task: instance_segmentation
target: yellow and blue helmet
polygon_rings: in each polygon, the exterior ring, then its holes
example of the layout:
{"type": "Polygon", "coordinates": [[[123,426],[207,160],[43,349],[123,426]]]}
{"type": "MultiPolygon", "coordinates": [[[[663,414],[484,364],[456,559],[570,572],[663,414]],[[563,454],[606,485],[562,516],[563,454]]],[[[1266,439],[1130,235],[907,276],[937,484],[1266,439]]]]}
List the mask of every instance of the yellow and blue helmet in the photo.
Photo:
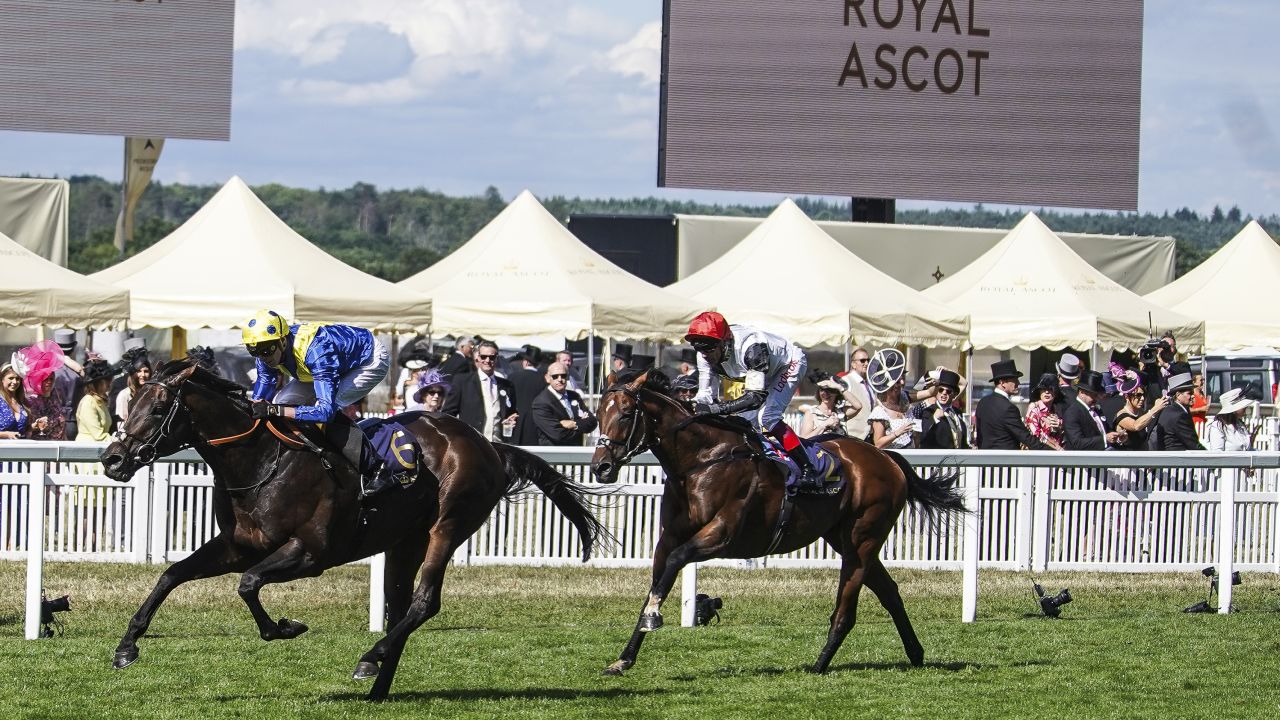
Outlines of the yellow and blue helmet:
{"type": "Polygon", "coordinates": [[[242,341],[249,349],[252,355],[255,349],[261,349],[268,352],[277,343],[281,342],[290,332],[288,323],[282,316],[271,310],[264,309],[258,312],[245,323],[242,329],[242,341]]]}

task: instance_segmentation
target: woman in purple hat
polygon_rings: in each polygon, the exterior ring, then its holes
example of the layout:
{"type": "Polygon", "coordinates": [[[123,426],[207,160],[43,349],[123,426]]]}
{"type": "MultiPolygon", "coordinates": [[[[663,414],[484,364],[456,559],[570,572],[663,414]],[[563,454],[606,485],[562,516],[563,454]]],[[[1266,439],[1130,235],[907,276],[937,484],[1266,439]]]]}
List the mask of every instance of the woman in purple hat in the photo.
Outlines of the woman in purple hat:
{"type": "Polygon", "coordinates": [[[1158,415],[1168,404],[1168,398],[1161,396],[1155,400],[1150,410],[1144,410],[1146,395],[1146,391],[1141,379],[1135,371],[1126,369],[1116,363],[1111,363],[1109,370],[1116,383],[1117,392],[1125,399],[1125,406],[1118,411],[1114,419],[1115,428],[1126,430],[1127,436],[1126,442],[1115,445],[1116,450],[1148,450],[1148,436],[1158,415]]]}

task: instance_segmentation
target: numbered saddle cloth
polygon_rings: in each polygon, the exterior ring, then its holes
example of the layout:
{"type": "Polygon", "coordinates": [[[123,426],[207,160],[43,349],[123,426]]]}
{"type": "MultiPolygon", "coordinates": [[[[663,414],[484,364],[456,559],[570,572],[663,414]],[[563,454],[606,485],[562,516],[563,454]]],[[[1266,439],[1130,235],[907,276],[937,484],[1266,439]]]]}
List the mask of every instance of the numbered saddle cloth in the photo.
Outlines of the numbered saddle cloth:
{"type": "MultiPolygon", "coordinates": [[[[819,445],[822,440],[830,439],[834,436],[801,439],[801,445],[818,475],[824,480],[823,494],[836,495],[844,488],[845,481],[841,471],[841,464],[838,458],[819,445]]],[[[800,475],[800,468],[773,438],[761,435],[765,452],[770,459],[781,464],[786,470],[786,487],[793,487],[800,475]]]]}
{"type": "Polygon", "coordinates": [[[371,419],[363,420],[358,424],[368,439],[362,454],[361,470],[365,473],[375,472],[383,467],[398,473],[402,472],[417,473],[421,451],[412,433],[404,425],[416,419],[423,413],[406,413],[385,419],[371,419]]]}

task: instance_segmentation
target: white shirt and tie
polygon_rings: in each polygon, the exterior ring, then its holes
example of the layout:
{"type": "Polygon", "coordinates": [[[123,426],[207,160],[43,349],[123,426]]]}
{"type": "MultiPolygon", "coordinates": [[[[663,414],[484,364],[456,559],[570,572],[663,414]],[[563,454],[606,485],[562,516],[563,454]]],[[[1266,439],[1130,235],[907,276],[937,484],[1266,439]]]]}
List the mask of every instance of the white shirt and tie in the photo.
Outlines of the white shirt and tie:
{"type": "Polygon", "coordinates": [[[501,406],[499,398],[499,392],[495,375],[490,375],[481,371],[477,373],[481,384],[482,393],[485,399],[485,437],[490,440],[495,440],[497,436],[497,426],[500,419],[501,406]]]}

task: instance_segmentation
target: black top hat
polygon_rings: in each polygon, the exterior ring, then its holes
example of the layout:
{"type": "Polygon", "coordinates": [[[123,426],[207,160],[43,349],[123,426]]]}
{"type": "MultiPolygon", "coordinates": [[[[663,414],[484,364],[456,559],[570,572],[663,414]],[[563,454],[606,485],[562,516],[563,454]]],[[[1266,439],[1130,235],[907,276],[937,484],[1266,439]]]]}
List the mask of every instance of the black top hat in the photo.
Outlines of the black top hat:
{"type": "Polygon", "coordinates": [[[956,372],[946,369],[942,369],[938,371],[938,376],[935,382],[935,386],[948,387],[955,393],[959,393],[959,376],[956,372]]]}
{"type": "Polygon", "coordinates": [[[680,351],[679,361],[682,362],[687,363],[691,365],[695,365],[697,361],[697,352],[691,348],[682,348],[680,351]]]}
{"type": "Polygon", "coordinates": [[[651,355],[637,354],[632,354],[629,361],[628,366],[633,369],[642,371],[654,366],[655,357],[651,355]]]}
{"type": "Polygon", "coordinates": [[[612,357],[620,359],[629,364],[632,356],[632,345],[625,343],[615,343],[614,348],[612,353],[612,357]]]}
{"type": "Polygon", "coordinates": [[[1007,378],[1017,379],[1022,377],[1024,374],[1017,370],[1015,360],[1010,359],[998,361],[991,365],[991,378],[992,382],[1007,378]]]}
{"type": "Polygon", "coordinates": [[[1106,395],[1106,390],[1101,373],[1092,370],[1083,372],[1076,386],[1077,391],[1089,393],[1096,395],[1106,395]]]}
{"type": "Polygon", "coordinates": [[[516,359],[522,359],[534,364],[539,364],[542,352],[539,347],[529,344],[524,344],[521,349],[514,357],[516,359]]]}

